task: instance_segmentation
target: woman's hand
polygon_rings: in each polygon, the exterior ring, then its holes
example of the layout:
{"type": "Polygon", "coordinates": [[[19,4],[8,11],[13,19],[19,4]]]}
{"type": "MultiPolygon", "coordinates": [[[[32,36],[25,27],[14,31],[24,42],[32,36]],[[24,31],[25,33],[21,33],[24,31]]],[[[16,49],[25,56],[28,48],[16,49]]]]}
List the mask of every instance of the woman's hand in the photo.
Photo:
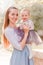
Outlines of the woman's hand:
{"type": "Polygon", "coordinates": [[[24,36],[21,42],[20,43],[22,47],[22,49],[25,47],[27,38],[28,36],[29,29],[28,26],[24,25],[22,27],[24,31],[24,36]]]}

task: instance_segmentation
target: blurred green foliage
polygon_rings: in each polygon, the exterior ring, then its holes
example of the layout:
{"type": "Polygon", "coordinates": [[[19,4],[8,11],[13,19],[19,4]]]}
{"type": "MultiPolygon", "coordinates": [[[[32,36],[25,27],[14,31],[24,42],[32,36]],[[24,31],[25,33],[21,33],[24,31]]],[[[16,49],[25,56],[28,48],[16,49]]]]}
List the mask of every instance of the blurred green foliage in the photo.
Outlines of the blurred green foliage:
{"type": "Polygon", "coordinates": [[[35,30],[43,30],[43,4],[38,3],[34,3],[31,7],[31,11],[30,9],[31,13],[31,17],[35,25],[35,30]]]}

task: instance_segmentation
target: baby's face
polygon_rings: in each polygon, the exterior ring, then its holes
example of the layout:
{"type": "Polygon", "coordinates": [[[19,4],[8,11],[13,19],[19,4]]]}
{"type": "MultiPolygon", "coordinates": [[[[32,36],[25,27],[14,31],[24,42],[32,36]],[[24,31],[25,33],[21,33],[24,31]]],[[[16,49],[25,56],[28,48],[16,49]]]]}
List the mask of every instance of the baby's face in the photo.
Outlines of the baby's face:
{"type": "Polygon", "coordinates": [[[24,22],[28,20],[30,15],[28,11],[26,10],[24,10],[21,14],[21,18],[24,22]]]}

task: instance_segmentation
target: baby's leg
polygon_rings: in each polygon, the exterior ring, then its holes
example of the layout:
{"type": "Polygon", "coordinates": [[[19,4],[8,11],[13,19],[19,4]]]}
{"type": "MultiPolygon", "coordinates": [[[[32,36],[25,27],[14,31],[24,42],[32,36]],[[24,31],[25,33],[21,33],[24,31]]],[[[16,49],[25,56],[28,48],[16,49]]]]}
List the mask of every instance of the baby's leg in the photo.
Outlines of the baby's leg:
{"type": "Polygon", "coordinates": [[[26,44],[29,50],[29,58],[30,60],[33,56],[32,51],[30,44],[26,44]]]}

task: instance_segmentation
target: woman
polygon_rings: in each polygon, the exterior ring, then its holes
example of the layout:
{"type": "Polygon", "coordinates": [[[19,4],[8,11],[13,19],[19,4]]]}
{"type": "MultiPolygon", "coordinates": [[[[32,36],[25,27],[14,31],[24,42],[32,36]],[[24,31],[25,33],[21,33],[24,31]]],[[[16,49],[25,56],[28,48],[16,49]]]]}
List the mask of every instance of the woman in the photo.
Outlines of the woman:
{"type": "MultiPolygon", "coordinates": [[[[29,62],[29,57],[28,59],[29,53],[29,51],[26,45],[26,41],[28,34],[29,30],[27,26],[23,26],[24,32],[24,36],[22,40],[23,41],[19,41],[22,39],[20,38],[22,37],[18,36],[17,31],[16,23],[18,19],[18,9],[14,7],[12,7],[8,8],[8,9],[5,16],[5,20],[3,26],[4,31],[3,38],[4,46],[7,47],[11,44],[9,43],[11,43],[14,49],[12,55],[10,62],[10,65],[30,65],[29,62]]],[[[32,65],[32,63],[30,64],[32,65]]]]}

